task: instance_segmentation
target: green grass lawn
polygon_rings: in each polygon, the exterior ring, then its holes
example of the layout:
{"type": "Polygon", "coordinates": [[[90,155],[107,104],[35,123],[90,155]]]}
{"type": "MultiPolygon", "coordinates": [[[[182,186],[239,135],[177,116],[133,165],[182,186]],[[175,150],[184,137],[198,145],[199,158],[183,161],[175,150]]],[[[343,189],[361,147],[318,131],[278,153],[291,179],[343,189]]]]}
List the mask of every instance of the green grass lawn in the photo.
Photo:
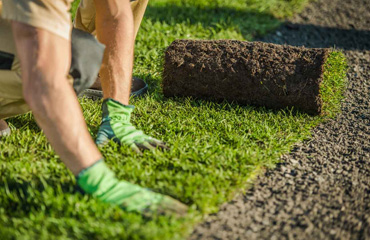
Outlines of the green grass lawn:
{"type": "MultiPolygon", "coordinates": [[[[165,99],[160,90],[163,50],[176,38],[251,40],[272,30],[281,24],[279,18],[289,16],[303,7],[307,0],[233,0],[229,1],[185,0],[151,0],[136,44],[135,75],[144,78],[150,85],[150,94],[141,99],[133,99],[132,104],[136,106],[133,122],[151,136],[164,140],[172,147],[168,152],[145,152],[143,156],[137,156],[127,147],[112,143],[101,149],[108,164],[119,177],[174,197],[191,206],[191,212],[186,219],[172,219],[165,217],[146,219],[137,214],[127,213],[117,207],[113,207],[75,192],[75,178],[59,160],[29,113],[9,120],[13,132],[11,136],[0,139],[0,239],[182,239],[190,233],[193,226],[207,214],[216,212],[219,206],[243,190],[250,179],[263,169],[273,167],[279,160],[279,156],[289,151],[294,144],[309,137],[311,128],[326,117],[313,117],[290,110],[273,111],[262,108],[249,107],[226,103],[218,104],[210,102],[190,99],[165,99]]],[[[327,65],[325,78],[330,79],[325,87],[324,96],[339,95],[345,75],[345,62],[342,53],[333,53],[327,65]]],[[[94,137],[101,119],[100,103],[81,98],[81,104],[91,133],[94,137]]],[[[330,116],[334,116],[340,101],[339,96],[325,106],[330,116]]]]}

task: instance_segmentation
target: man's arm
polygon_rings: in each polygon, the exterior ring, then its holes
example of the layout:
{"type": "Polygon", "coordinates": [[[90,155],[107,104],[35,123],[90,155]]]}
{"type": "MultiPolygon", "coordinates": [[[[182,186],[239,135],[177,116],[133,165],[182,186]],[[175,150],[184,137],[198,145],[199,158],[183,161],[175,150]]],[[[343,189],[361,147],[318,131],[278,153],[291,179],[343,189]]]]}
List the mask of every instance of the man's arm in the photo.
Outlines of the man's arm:
{"type": "Polygon", "coordinates": [[[129,0],[94,0],[96,11],[96,28],[98,40],[102,43],[106,45],[106,49],[103,60],[103,64],[100,73],[102,87],[104,94],[104,98],[112,98],[128,106],[131,85],[134,51],[134,46],[135,34],[133,16],[129,0]]]}
{"type": "Polygon", "coordinates": [[[128,106],[131,85],[133,61],[135,33],[133,17],[131,6],[129,0],[94,0],[96,11],[96,28],[98,40],[107,46],[104,54],[103,63],[100,73],[100,77],[105,100],[103,102],[102,109],[103,111],[102,122],[97,135],[96,144],[103,145],[112,139],[121,144],[127,145],[140,154],[143,149],[153,150],[157,147],[164,149],[169,149],[164,143],[145,134],[132,125],[130,121],[131,114],[133,110],[133,106],[128,106]]]}
{"type": "Polygon", "coordinates": [[[68,168],[76,175],[82,170],[90,166],[103,157],[95,145],[88,131],[83,118],[82,112],[72,87],[68,82],[66,77],[70,66],[71,52],[70,42],[45,30],[35,28],[31,26],[13,21],[12,28],[19,58],[21,63],[23,87],[23,94],[26,101],[33,113],[37,122],[47,137],[51,144],[68,168]]]}
{"type": "Polygon", "coordinates": [[[91,138],[83,118],[82,112],[72,87],[68,82],[66,78],[70,63],[71,53],[70,42],[47,31],[35,28],[21,23],[13,22],[12,27],[15,38],[17,50],[21,64],[23,87],[23,94],[37,121],[52,145],[63,161],[76,177],[77,183],[83,191],[105,202],[119,205],[128,211],[153,214],[169,214],[184,215],[187,211],[187,206],[170,197],[159,194],[124,181],[119,181],[114,174],[101,159],[101,155],[91,138]]]}

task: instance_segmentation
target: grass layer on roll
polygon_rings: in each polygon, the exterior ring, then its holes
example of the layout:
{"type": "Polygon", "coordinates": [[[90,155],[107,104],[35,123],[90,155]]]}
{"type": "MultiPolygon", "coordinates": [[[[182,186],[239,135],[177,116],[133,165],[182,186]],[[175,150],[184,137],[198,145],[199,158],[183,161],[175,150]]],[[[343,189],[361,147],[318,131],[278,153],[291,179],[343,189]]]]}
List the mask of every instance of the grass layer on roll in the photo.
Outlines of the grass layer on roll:
{"type": "Polygon", "coordinates": [[[340,110],[341,102],[344,97],[344,93],[347,83],[346,73],[348,68],[347,64],[346,59],[343,53],[339,51],[332,51],[329,55],[325,64],[324,67],[323,81],[320,86],[320,93],[323,103],[323,114],[329,117],[333,118],[340,110]]]}
{"type": "MultiPolygon", "coordinates": [[[[138,214],[130,213],[75,192],[75,178],[59,159],[36,124],[30,113],[7,120],[13,132],[11,136],[0,139],[0,239],[183,239],[190,233],[194,225],[207,214],[217,212],[219,206],[244,190],[247,183],[261,170],[274,167],[281,155],[289,152],[293,145],[310,137],[310,130],[327,117],[313,117],[290,110],[273,111],[262,108],[247,107],[226,103],[219,104],[191,99],[165,99],[161,93],[160,88],[163,51],[175,38],[195,38],[214,39],[231,38],[251,41],[253,36],[273,30],[280,22],[268,11],[255,11],[242,1],[181,1],[151,1],[136,44],[135,75],[143,78],[150,84],[150,92],[145,98],[131,100],[131,104],[136,106],[132,121],[140,129],[152,136],[166,141],[172,148],[169,152],[145,152],[143,156],[138,156],[127,147],[111,143],[101,149],[107,163],[120,178],[174,197],[191,206],[191,212],[187,218],[179,220],[163,217],[147,219],[138,214]]],[[[81,98],[81,104],[91,135],[95,137],[101,118],[100,103],[81,98]]],[[[336,73],[342,65],[333,60],[327,77],[344,75],[336,73]]],[[[276,3],[276,0],[263,0],[266,5],[276,3]]]]}

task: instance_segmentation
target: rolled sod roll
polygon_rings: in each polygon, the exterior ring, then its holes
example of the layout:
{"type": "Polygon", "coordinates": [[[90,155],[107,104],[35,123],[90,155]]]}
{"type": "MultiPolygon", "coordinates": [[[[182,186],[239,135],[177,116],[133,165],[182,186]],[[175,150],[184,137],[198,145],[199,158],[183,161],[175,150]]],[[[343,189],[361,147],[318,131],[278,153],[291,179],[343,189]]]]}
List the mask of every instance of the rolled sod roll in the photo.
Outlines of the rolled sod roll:
{"type": "Polygon", "coordinates": [[[320,92],[320,85],[323,80],[324,65],[329,53],[329,49],[312,49],[259,42],[248,42],[232,40],[217,40],[213,41],[195,40],[176,40],[166,49],[163,77],[163,92],[166,97],[178,96],[182,97],[189,96],[202,99],[221,101],[226,100],[247,105],[263,106],[268,108],[279,109],[289,107],[293,107],[310,114],[316,115],[321,113],[323,103],[320,92]]]}

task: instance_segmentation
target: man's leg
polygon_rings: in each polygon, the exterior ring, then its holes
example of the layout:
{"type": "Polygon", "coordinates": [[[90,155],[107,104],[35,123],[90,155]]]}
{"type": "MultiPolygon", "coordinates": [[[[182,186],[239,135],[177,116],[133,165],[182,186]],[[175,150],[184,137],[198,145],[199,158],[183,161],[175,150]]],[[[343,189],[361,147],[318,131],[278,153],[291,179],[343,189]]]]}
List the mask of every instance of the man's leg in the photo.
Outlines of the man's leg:
{"type": "Polygon", "coordinates": [[[0,3],[0,74],[0,136],[10,135],[10,130],[5,120],[3,119],[21,114],[28,112],[29,108],[25,102],[23,98],[22,90],[22,82],[20,72],[20,66],[18,58],[16,56],[16,51],[12,34],[10,22],[6,21],[1,18],[2,6],[0,3]]]}
{"type": "MultiPolygon", "coordinates": [[[[23,97],[21,73],[19,60],[17,56],[10,22],[4,20],[0,17],[0,87],[0,136],[9,135],[10,130],[4,119],[28,112],[30,110],[23,97]]],[[[73,85],[74,89],[77,94],[81,92],[85,88],[89,87],[97,74],[100,67],[104,49],[102,45],[92,36],[86,32],[75,30],[72,31],[72,65],[70,71],[75,78],[69,75],[70,84],[73,85]]],[[[1,8],[0,10],[0,15],[1,17],[1,8]]]]}
{"type": "Polygon", "coordinates": [[[149,0],[136,0],[131,3],[132,10],[133,12],[134,20],[135,38],[136,38],[138,32],[143,18],[148,4],[149,0]]]}
{"type": "Polygon", "coordinates": [[[33,1],[20,1],[15,4],[13,1],[5,1],[1,16],[13,21],[9,22],[0,18],[0,51],[13,57],[11,71],[4,71],[0,78],[3,87],[0,91],[0,105],[0,119],[27,112],[28,106],[33,112],[37,122],[44,131],[50,142],[60,156],[62,160],[73,173],[77,174],[82,170],[90,166],[102,157],[92,140],[84,121],[80,107],[74,92],[66,77],[70,66],[71,52],[70,41],[66,40],[70,37],[70,19],[67,12],[69,7],[68,1],[49,2],[33,1]],[[9,34],[13,32],[14,38],[9,34]],[[34,27],[39,26],[44,29],[34,27]]]}
{"type": "Polygon", "coordinates": [[[94,0],[96,11],[96,25],[97,37],[100,42],[106,45],[106,49],[103,60],[103,64],[100,73],[101,80],[104,98],[111,98],[127,105],[129,104],[129,97],[131,84],[134,52],[134,42],[135,36],[133,16],[129,1],[113,0],[94,0]]]}
{"type": "MultiPolygon", "coordinates": [[[[76,14],[76,18],[74,23],[76,28],[89,32],[96,35],[96,16],[95,5],[92,0],[82,0],[76,14]]],[[[131,2],[131,8],[133,13],[134,21],[134,27],[135,37],[136,37],[148,3],[148,0],[135,0],[131,2]]],[[[141,95],[147,91],[148,87],[146,83],[141,79],[133,77],[132,82],[126,83],[122,82],[121,84],[127,85],[131,85],[131,96],[141,95]]],[[[91,88],[95,90],[88,90],[85,92],[87,97],[96,97],[100,98],[103,97],[102,91],[102,86],[100,78],[98,76],[94,84],[91,88]]]]}
{"type": "Polygon", "coordinates": [[[6,120],[0,120],[0,137],[9,135],[11,132],[10,133],[10,129],[9,127],[5,121],[6,120]]]}
{"type": "MultiPolygon", "coordinates": [[[[147,149],[153,150],[157,147],[167,149],[167,146],[161,141],[150,137],[134,127],[130,121],[130,117],[133,110],[133,106],[128,106],[130,93],[132,74],[135,35],[136,33],[132,8],[137,13],[141,22],[147,4],[144,0],[142,4],[130,5],[130,1],[114,0],[83,0],[77,13],[75,25],[76,27],[90,31],[96,30],[97,37],[99,41],[106,45],[106,48],[100,73],[100,78],[104,95],[102,123],[97,135],[96,144],[101,145],[106,144],[110,139],[122,144],[128,145],[140,154],[140,150],[147,149]],[[95,24],[91,21],[95,19],[95,24]]],[[[138,28],[139,22],[136,27],[138,28]]]]}
{"type": "MultiPolygon", "coordinates": [[[[24,99],[17,100],[13,99],[8,99],[0,98],[0,137],[6,136],[11,134],[11,131],[5,119],[11,117],[29,112],[30,110],[24,99]]],[[[4,87],[8,87],[10,86],[2,85],[0,86],[4,87]]],[[[1,72],[0,70],[0,74],[1,76],[1,72]]]]}
{"type": "MultiPolygon", "coordinates": [[[[74,22],[74,26],[79,29],[90,33],[96,35],[96,15],[95,6],[93,0],[82,0],[78,9],[77,8],[76,17],[74,22]]],[[[144,15],[148,4],[149,0],[130,0],[132,10],[134,19],[134,26],[135,38],[138,32],[144,15]]]]}

